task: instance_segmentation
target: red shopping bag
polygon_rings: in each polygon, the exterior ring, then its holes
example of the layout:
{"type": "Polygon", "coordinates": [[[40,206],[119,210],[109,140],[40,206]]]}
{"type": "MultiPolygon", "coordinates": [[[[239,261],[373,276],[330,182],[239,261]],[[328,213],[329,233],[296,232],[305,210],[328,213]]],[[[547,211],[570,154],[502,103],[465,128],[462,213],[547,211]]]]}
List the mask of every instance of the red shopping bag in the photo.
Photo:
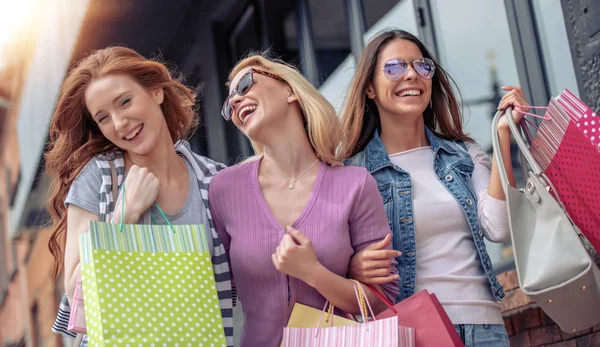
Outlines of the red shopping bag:
{"type": "Polygon", "coordinates": [[[444,309],[435,295],[430,293],[426,290],[422,290],[397,304],[393,305],[389,300],[373,287],[369,287],[389,308],[375,317],[378,319],[397,316],[399,326],[411,327],[415,329],[415,347],[428,347],[432,346],[441,347],[465,347],[463,343],[444,309]]]}
{"type": "Polygon", "coordinates": [[[561,202],[572,221],[582,232],[596,250],[600,252],[600,214],[598,210],[600,203],[600,118],[587,106],[570,92],[566,90],[555,99],[550,100],[546,113],[531,144],[530,149],[534,157],[550,181],[553,195],[561,202]]]}

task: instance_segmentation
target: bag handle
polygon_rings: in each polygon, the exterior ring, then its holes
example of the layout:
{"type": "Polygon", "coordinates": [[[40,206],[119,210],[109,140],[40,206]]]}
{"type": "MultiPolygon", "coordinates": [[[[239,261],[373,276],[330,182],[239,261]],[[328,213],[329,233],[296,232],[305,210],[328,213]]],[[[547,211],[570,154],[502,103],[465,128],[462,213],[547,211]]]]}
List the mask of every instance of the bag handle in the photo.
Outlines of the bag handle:
{"type": "Polygon", "coordinates": [[[512,107],[507,107],[505,111],[498,111],[494,117],[492,124],[492,142],[493,150],[498,166],[502,186],[505,193],[507,193],[509,182],[501,152],[500,147],[498,133],[498,126],[500,119],[503,115],[507,118],[508,123],[511,133],[515,139],[522,158],[525,159],[525,165],[529,165],[533,173],[537,176],[541,175],[543,171],[529,150],[528,146],[519,131],[513,117],[512,111],[512,107]]]}
{"type": "Polygon", "coordinates": [[[392,302],[385,296],[379,292],[376,288],[369,284],[364,284],[383,302],[384,302],[389,309],[396,314],[398,313],[392,302]]]}
{"type": "MultiPolygon", "coordinates": [[[[531,168],[534,174],[538,175],[542,174],[543,171],[533,156],[529,149],[528,145],[523,138],[514,120],[511,107],[507,107],[505,116],[507,117],[508,124],[512,134],[517,144],[527,163],[531,168]]],[[[497,132],[497,126],[496,128],[496,134],[497,132]]],[[[496,157],[502,157],[501,156],[496,157]]]]}
{"type": "Polygon", "coordinates": [[[112,194],[113,204],[115,204],[117,200],[118,196],[118,184],[116,168],[114,163],[113,160],[109,160],[109,164],[111,169],[111,178],[112,194]]]}
{"type": "MultiPolygon", "coordinates": [[[[368,299],[360,283],[355,280],[351,280],[353,285],[354,292],[358,303],[361,314],[365,323],[368,321],[368,314],[370,311],[372,319],[376,321],[375,315],[370,304],[368,299]]],[[[325,321],[326,323],[331,317],[330,326],[331,327],[333,326],[334,312],[335,307],[330,301],[326,301],[325,305],[322,311],[322,313],[316,327],[314,336],[317,336],[324,316],[327,312],[327,317],[325,321]]]]}
{"type": "MultiPolygon", "coordinates": [[[[121,216],[119,226],[119,232],[122,232],[122,230],[124,223],[124,218],[123,218],[125,211],[124,201],[125,195],[125,183],[123,183],[121,189],[121,197],[122,195],[121,203],[121,216]]],[[[155,202],[154,204],[157,208],[159,212],[165,220],[171,229],[173,233],[175,233],[175,229],[171,223],[168,219],[166,215],[157,203],[155,202]]]]}

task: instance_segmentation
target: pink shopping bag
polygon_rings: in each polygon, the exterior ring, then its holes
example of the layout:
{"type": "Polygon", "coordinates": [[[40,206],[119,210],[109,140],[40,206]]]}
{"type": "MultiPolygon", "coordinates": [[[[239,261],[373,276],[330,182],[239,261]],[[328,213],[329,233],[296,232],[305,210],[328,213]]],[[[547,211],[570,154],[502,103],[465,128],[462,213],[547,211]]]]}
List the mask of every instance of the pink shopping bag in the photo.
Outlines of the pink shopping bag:
{"type": "Polygon", "coordinates": [[[443,307],[435,295],[430,293],[426,290],[421,290],[410,297],[394,305],[385,297],[374,288],[369,286],[372,292],[380,298],[389,308],[375,317],[382,319],[390,317],[397,317],[399,325],[410,327],[415,330],[415,347],[421,347],[437,346],[442,347],[465,347],[443,307]]]}
{"type": "Polygon", "coordinates": [[[73,306],[71,309],[67,330],[79,334],[86,334],[86,326],[84,309],[84,305],[82,285],[81,279],[79,279],[76,284],[76,286],[73,298],[73,306]]]}
{"type": "Polygon", "coordinates": [[[335,327],[333,326],[333,320],[329,319],[330,323],[330,327],[320,327],[321,320],[326,313],[325,310],[329,305],[327,302],[322,313],[321,319],[316,328],[294,328],[288,327],[284,328],[282,343],[281,347],[327,347],[334,346],[357,347],[361,346],[380,347],[415,347],[415,341],[414,329],[407,327],[399,326],[397,317],[393,317],[384,319],[376,319],[369,303],[360,284],[355,281],[354,286],[356,296],[359,303],[366,303],[366,305],[360,305],[362,317],[364,318],[365,323],[335,327]],[[373,320],[368,321],[368,312],[364,306],[367,306],[373,320]]]}
{"type": "Polygon", "coordinates": [[[533,155],[550,181],[552,186],[553,193],[562,204],[572,221],[582,232],[596,250],[600,252],[600,196],[600,118],[586,105],[569,91],[565,90],[557,98],[550,101],[536,136],[533,140],[530,149],[533,155]]]}

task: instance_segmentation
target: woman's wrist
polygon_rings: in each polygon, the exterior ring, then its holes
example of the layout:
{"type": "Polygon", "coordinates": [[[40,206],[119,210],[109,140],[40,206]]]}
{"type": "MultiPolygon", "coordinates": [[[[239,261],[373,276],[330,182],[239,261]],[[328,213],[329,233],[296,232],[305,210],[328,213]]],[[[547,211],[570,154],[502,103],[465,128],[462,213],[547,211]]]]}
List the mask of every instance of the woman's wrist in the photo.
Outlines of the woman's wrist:
{"type": "Polygon", "coordinates": [[[329,270],[323,266],[320,262],[317,262],[313,268],[309,271],[306,277],[307,278],[301,279],[310,286],[316,289],[318,288],[320,283],[321,283],[324,277],[325,279],[329,270]]]}
{"type": "Polygon", "coordinates": [[[114,221],[117,223],[123,222],[123,224],[137,224],[142,214],[142,213],[137,211],[133,206],[129,206],[126,202],[124,207],[122,206],[123,202],[119,199],[115,205],[115,216],[114,221]],[[124,212],[123,216],[120,212],[124,212]]]}
{"type": "Polygon", "coordinates": [[[509,126],[508,123],[504,122],[498,124],[498,130],[499,138],[500,140],[504,140],[506,138],[510,138],[511,131],[509,126]]]}

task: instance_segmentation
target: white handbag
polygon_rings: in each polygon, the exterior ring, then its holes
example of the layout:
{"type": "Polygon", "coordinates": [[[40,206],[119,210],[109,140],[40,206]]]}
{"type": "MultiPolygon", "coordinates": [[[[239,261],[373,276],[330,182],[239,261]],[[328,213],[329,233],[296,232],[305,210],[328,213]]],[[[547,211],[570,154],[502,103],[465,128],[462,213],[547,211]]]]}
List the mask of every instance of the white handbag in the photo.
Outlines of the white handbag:
{"type": "Polygon", "coordinates": [[[533,299],[544,311],[565,332],[572,333],[586,329],[600,323],[600,270],[584,246],[586,239],[572,222],[548,189],[551,184],[535,161],[512,116],[512,108],[507,108],[506,113],[509,126],[521,154],[522,163],[527,169],[527,183],[524,189],[518,189],[509,185],[500,150],[497,130],[502,111],[495,115],[492,126],[493,148],[508,206],[511,237],[518,280],[522,291],[533,299]]]}

